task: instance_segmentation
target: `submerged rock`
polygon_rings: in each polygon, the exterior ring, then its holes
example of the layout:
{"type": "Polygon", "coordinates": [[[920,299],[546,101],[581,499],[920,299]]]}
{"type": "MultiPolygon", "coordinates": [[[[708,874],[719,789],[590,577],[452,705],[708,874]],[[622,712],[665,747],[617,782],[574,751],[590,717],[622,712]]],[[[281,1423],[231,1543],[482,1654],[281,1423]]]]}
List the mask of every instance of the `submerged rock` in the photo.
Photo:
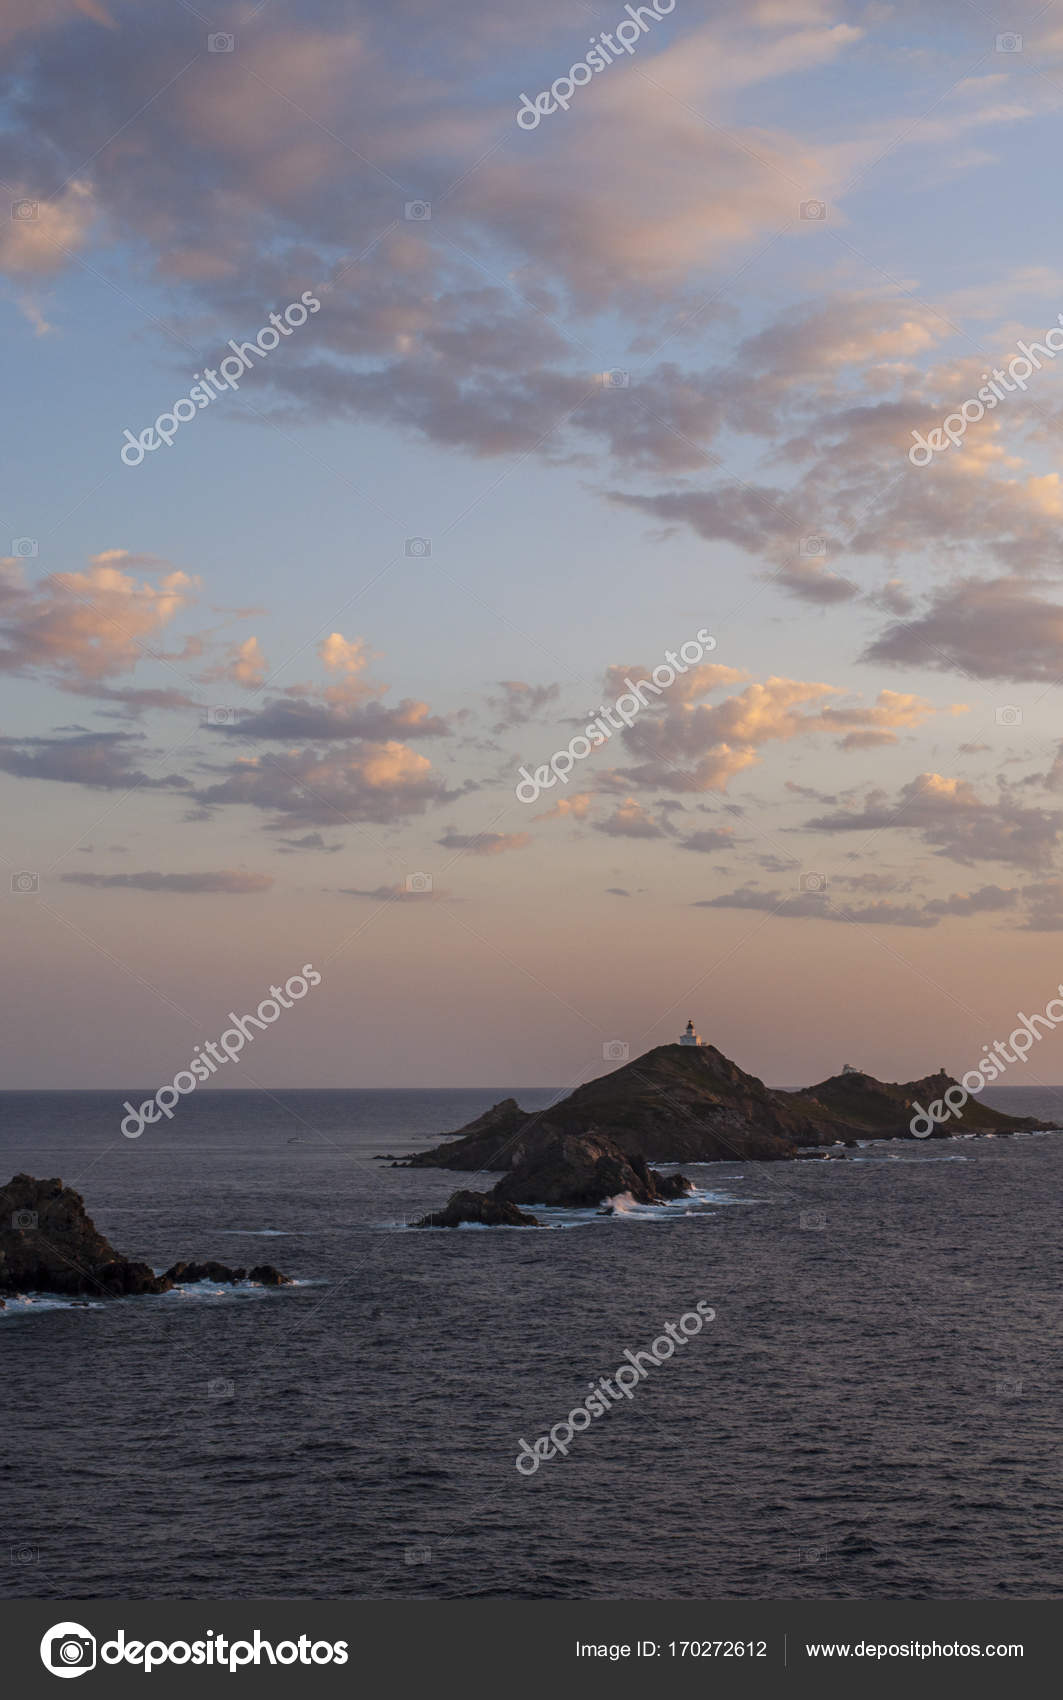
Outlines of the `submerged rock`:
{"type": "Polygon", "coordinates": [[[488,1226],[527,1227],[542,1226],[535,1217],[518,1209],[515,1204],[500,1199],[494,1195],[463,1190],[453,1193],[443,1210],[430,1213],[412,1225],[419,1228],[447,1227],[454,1228],[466,1223],[488,1226]]]}
{"type": "Polygon", "coordinates": [[[0,1192],[0,1292],[33,1291],[101,1297],[120,1297],[167,1293],[178,1282],[212,1281],[231,1284],[244,1278],[274,1287],[290,1280],[268,1264],[246,1272],[214,1262],[178,1262],[160,1276],[145,1262],[124,1259],[96,1228],[79,1193],[56,1178],[43,1180],[20,1172],[0,1192]]]}

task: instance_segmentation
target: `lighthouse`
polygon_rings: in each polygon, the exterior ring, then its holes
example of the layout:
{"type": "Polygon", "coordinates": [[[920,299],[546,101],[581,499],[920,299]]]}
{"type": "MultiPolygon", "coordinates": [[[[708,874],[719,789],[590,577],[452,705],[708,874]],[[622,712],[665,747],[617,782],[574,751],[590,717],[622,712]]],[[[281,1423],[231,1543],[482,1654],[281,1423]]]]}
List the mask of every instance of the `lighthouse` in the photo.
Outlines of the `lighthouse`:
{"type": "Polygon", "coordinates": [[[692,1020],[688,1020],[686,1029],[678,1041],[680,1045],[687,1046],[701,1047],[703,1043],[696,1031],[692,1020]]]}

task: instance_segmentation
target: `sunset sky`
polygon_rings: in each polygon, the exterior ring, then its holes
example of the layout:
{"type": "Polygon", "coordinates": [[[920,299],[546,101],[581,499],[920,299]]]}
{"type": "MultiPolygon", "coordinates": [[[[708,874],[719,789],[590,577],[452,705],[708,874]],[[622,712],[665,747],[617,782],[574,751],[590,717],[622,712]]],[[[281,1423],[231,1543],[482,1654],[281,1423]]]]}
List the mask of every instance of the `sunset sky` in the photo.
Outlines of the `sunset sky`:
{"type": "MultiPolygon", "coordinates": [[[[267,0],[262,5],[6,0],[0,20],[0,334],[6,433],[0,488],[0,901],[10,985],[0,1037],[0,1086],[154,1088],[276,983],[312,961],[323,983],[218,1084],[281,1086],[569,1085],[603,1071],[609,1040],[640,1051],[677,1037],[685,1022],[770,1084],[807,1084],[851,1062],[889,1079],[967,1069],[1063,981],[1063,602],[1060,592],[1062,386],[1052,355],[920,468],[907,451],[1063,319],[1063,237],[1056,214],[1063,7],[681,0],[532,130],[515,116],[630,14],[617,2],[267,0]],[[519,802],[513,787],[701,629],[716,647],[535,803],[519,802]],[[134,466],[119,454],[222,360],[308,293],[320,306],[134,466]]],[[[1008,1085],[1063,1080],[1063,1040],[1047,1040],[1008,1085]]]]}

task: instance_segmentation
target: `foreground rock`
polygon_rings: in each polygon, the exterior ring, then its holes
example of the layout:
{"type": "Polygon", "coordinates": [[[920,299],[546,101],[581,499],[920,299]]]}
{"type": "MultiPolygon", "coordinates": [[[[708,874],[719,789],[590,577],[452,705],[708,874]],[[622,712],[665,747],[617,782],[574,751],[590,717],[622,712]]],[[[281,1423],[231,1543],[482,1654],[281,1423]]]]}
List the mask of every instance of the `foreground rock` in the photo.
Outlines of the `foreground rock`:
{"type": "Polygon", "coordinates": [[[517,1139],[509,1169],[493,1190],[494,1196],[518,1204],[541,1204],[547,1206],[592,1207],[619,1195],[628,1194],[637,1202],[645,1204],[665,1203],[690,1191],[692,1184],[681,1175],[666,1177],[652,1173],[642,1156],[628,1157],[610,1137],[593,1128],[585,1134],[566,1133],[541,1125],[517,1139]]]}
{"type": "Polygon", "coordinates": [[[148,1264],[122,1258],[89,1218],[81,1195],[58,1179],[39,1179],[20,1172],[0,1192],[0,1292],[39,1291],[73,1296],[118,1297],[167,1293],[175,1284],[205,1281],[228,1284],[246,1279],[273,1286],[289,1284],[289,1279],[270,1265],[258,1266],[247,1272],[214,1262],[177,1262],[160,1277],[148,1264]]]}
{"type": "MultiPolygon", "coordinates": [[[[564,1135],[592,1141],[606,1139],[629,1163],[698,1162],[792,1159],[801,1148],[854,1144],[858,1139],[907,1138],[915,1101],[928,1105],[956,1083],[944,1073],[903,1084],[881,1082],[856,1070],[848,1071],[812,1087],[792,1092],[770,1089],[712,1046],[661,1045],[619,1069],[579,1088],[544,1112],[524,1112],[513,1098],[505,1099],[442,1144],[412,1157],[409,1165],[505,1173],[538,1161],[539,1142],[564,1135]]],[[[1049,1125],[1029,1118],[1006,1116],[971,1098],[962,1113],[934,1129],[933,1138],[964,1132],[1032,1131],[1049,1125]]],[[[519,1186],[509,1196],[517,1202],[548,1202],[540,1193],[534,1199],[519,1186]]],[[[574,1159],[577,1187],[584,1160],[574,1159]]]]}
{"type": "Polygon", "coordinates": [[[430,1213],[412,1225],[419,1228],[453,1228],[467,1223],[489,1227],[537,1227],[542,1226],[535,1217],[520,1210],[513,1204],[502,1200],[490,1194],[461,1190],[454,1193],[443,1210],[430,1213]]]}
{"type": "Polygon", "coordinates": [[[514,1148],[512,1165],[488,1194],[462,1190],[453,1194],[444,1211],[432,1213],[413,1225],[419,1227],[455,1227],[472,1221],[486,1226],[540,1226],[535,1217],[521,1212],[519,1204],[577,1208],[595,1207],[624,1194],[643,1204],[662,1204],[690,1193],[692,1185],[683,1175],[663,1176],[652,1171],[641,1157],[628,1158],[609,1137],[596,1131],[585,1134],[566,1133],[541,1124],[519,1136],[514,1148]]]}

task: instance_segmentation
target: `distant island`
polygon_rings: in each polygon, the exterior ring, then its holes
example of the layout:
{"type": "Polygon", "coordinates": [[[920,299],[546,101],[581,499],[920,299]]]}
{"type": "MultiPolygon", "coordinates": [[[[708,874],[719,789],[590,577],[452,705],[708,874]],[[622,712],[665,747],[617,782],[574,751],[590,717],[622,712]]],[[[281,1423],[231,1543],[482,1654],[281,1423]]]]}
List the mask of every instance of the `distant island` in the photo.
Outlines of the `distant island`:
{"type": "MultiPolygon", "coordinates": [[[[626,1192],[641,1203],[663,1203],[692,1189],[683,1175],[665,1177],[648,1168],[652,1164],[790,1160],[826,1156],[828,1146],[854,1147],[864,1140],[913,1139],[909,1126],[914,1104],[935,1102],[957,1083],[944,1071],[907,1083],[886,1083],[850,1066],[821,1083],[792,1092],[771,1089],[696,1035],[692,1021],[679,1042],[656,1047],[623,1067],[583,1085],[543,1112],[524,1112],[513,1098],[505,1099],[434,1148],[410,1157],[406,1166],[503,1173],[490,1193],[455,1193],[444,1211],[430,1214],[414,1226],[500,1225],[537,1226],[535,1217],[491,1221],[503,1205],[595,1205],[626,1192]]],[[[970,1099],[930,1137],[1040,1131],[1052,1125],[1032,1118],[1008,1116],[970,1099]]]]}

